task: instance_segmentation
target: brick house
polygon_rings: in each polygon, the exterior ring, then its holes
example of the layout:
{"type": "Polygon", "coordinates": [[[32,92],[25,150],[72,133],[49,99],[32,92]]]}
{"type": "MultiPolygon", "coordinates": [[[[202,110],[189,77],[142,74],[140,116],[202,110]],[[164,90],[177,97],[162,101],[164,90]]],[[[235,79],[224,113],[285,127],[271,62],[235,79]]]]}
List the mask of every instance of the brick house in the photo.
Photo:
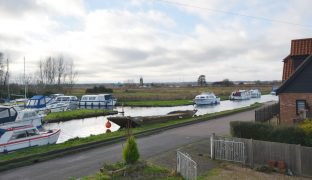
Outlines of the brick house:
{"type": "Polygon", "coordinates": [[[308,39],[299,39],[291,41],[291,51],[289,55],[283,60],[284,64],[283,70],[282,85],[278,88],[276,92],[279,96],[280,110],[280,124],[290,124],[305,118],[310,115],[310,106],[312,109],[312,38],[308,39]]]}

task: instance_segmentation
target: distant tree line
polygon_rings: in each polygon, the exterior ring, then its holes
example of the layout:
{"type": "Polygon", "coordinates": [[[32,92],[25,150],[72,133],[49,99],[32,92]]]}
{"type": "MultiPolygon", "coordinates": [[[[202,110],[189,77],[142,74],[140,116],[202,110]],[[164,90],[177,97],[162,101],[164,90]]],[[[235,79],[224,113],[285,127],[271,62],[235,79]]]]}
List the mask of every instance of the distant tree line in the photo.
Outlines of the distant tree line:
{"type": "Polygon", "coordinates": [[[63,92],[64,93],[71,91],[76,81],[78,76],[78,72],[76,71],[74,61],[61,55],[57,56],[52,56],[44,58],[39,61],[37,65],[37,71],[34,73],[28,73],[26,68],[26,73],[25,75],[22,73],[14,76],[14,80],[10,75],[9,70],[9,60],[5,57],[4,53],[0,52],[0,98],[8,98],[8,83],[10,83],[10,93],[13,98],[20,98],[24,95],[25,87],[25,83],[27,86],[27,96],[29,97],[35,94],[43,94],[63,92]]]}
{"type": "Polygon", "coordinates": [[[8,59],[5,59],[4,55],[1,51],[0,54],[0,97],[6,97],[8,96],[7,89],[7,85],[9,77],[9,73],[8,69],[9,67],[9,63],[8,59]]]}
{"type": "Polygon", "coordinates": [[[90,88],[86,89],[85,93],[113,93],[113,89],[107,88],[104,86],[102,85],[98,87],[96,86],[95,86],[92,88],[90,88]]]}
{"type": "Polygon", "coordinates": [[[234,83],[228,79],[223,79],[225,80],[215,82],[211,85],[218,86],[223,86],[227,87],[235,85],[234,84],[234,83]]]}

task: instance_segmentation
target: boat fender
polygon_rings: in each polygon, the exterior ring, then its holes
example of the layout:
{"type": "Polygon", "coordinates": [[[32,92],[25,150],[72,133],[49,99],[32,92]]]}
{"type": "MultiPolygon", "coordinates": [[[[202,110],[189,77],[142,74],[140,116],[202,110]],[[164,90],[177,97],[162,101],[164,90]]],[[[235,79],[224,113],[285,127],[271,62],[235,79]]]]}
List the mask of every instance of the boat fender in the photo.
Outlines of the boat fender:
{"type": "Polygon", "coordinates": [[[108,120],[105,125],[108,130],[111,126],[111,124],[109,120],[108,120]]]}

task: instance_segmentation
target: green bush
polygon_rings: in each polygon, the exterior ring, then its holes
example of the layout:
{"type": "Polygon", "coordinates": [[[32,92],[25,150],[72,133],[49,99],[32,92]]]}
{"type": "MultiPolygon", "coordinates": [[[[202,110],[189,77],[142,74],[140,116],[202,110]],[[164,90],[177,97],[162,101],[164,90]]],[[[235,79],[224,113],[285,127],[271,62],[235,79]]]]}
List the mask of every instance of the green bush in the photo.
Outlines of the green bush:
{"type": "Polygon", "coordinates": [[[134,137],[132,136],[130,137],[129,137],[126,143],[126,145],[123,150],[123,157],[124,161],[128,164],[133,164],[138,161],[138,160],[140,156],[136,142],[134,137]]]}
{"type": "Polygon", "coordinates": [[[309,146],[307,145],[311,144],[306,141],[307,140],[305,132],[300,128],[296,126],[275,126],[261,123],[247,122],[234,121],[230,123],[231,131],[231,135],[235,137],[251,139],[269,141],[285,143],[292,144],[299,144],[309,146]]]}
{"type": "Polygon", "coordinates": [[[308,119],[306,120],[298,126],[304,131],[306,136],[305,141],[308,146],[312,146],[312,120],[310,119],[308,119]]]}

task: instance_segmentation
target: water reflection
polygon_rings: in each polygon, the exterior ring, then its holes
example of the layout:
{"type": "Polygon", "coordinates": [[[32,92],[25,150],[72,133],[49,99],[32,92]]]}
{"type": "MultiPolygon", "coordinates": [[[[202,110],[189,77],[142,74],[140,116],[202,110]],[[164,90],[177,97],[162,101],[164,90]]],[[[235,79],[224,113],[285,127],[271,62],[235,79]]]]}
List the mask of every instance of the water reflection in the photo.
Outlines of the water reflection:
{"type": "MultiPolygon", "coordinates": [[[[264,95],[260,98],[258,98],[242,101],[221,101],[221,103],[217,105],[209,106],[197,106],[189,105],[185,106],[165,107],[118,107],[114,109],[120,111],[124,110],[126,116],[140,116],[161,115],[166,114],[172,111],[179,110],[192,110],[196,108],[198,110],[196,115],[200,115],[227,110],[236,109],[236,108],[245,107],[257,102],[277,101],[279,97],[271,95],[264,95]]],[[[92,135],[105,133],[109,130],[105,126],[106,121],[108,116],[102,117],[90,118],[68,121],[66,122],[46,124],[45,127],[49,129],[61,129],[61,134],[57,143],[60,143],[72,138],[77,137],[86,137],[92,135]]],[[[113,123],[109,131],[113,132],[118,130],[119,126],[113,123]]],[[[107,109],[104,107],[93,106],[96,108],[107,109]]],[[[90,106],[85,108],[92,108],[90,106]]],[[[116,116],[121,116],[119,115],[113,115],[116,116]]]]}
{"type": "Polygon", "coordinates": [[[53,123],[46,124],[43,126],[47,129],[61,129],[61,133],[57,142],[57,143],[61,143],[66,141],[69,139],[77,137],[87,137],[93,134],[94,135],[101,134],[107,132],[113,132],[118,130],[119,126],[111,122],[111,126],[108,130],[105,125],[107,121],[106,117],[96,117],[94,118],[87,118],[78,120],[66,121],[67,122],[53,123]]]}

